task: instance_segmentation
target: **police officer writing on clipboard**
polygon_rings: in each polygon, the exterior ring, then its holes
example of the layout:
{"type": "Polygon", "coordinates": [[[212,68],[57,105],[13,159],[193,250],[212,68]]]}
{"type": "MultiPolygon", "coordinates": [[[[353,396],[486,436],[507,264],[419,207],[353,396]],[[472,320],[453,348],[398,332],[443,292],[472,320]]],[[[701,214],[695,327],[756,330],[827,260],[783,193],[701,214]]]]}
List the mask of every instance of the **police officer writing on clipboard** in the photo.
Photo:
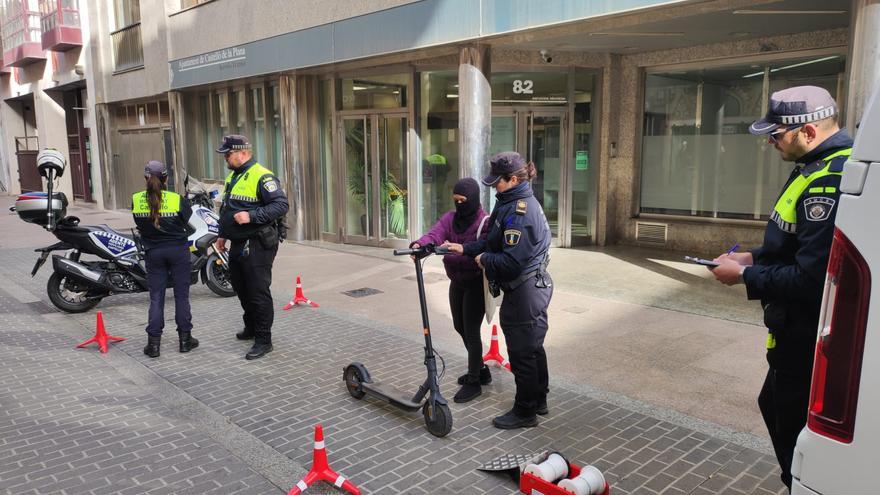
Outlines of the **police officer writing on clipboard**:
{"type": "Polygon", "coordinates": [[[797,438],[807,419],[811,377],[823,289],[832,240],[843,165],[851,153],[853,139],[837,126],[837,104],[826,90],[815,86],[799,86],[776,92],[771,95],[767,116],[751,125],[750,132],[755,135],[766,135],[785,161],[792,161],[796,164],[776,203],[766,228],[762,246],[749,252],[724,254],[714,260],[720,264],[712,270],[716,279],[727,285],[745,283],[748,299],[760,299],[768,332],[766,345],[769,368],[758,402],[781,468],[783,484],[791,488],[791,464],[797,438]]]}
{"type": "Polygon", "coordinates": [[[547,271],[551,233],[544,212],[534,196],[531,183],[536,175],[535,167],[515,152],[503,152],[491,157],[491,173],[481,181],[485,186],[495,186],[497,202],[488,222],[487,239],[463,244],[444,243],[452,252],[475,257],[475,261],[483,268],[490,283],[504,292],[499,314],[500,322],[506,341],[516,385],[516,393],[513,408],[505,414],[492,420],[496,428],[509,429],[538,426],[536,414],[547,414],[547,396],[549,384],[547,360],[543,344],[548,327],[547,309],[553,293],[552,281],[547,271]]]}
{"type": "Polygon", "coordinates": [[[230,172],[225,181],[225,191],[220,214],[220,229],[216,247],[221,250],[227,249],[226,240],[232,241],[229,247],[230,279],[243,309],[244,329],[235,336],[241,340],[254,339],[254,344],[244,357],[249,360],[258,359],[272,351],[271,328],[275,317],[270,288],[273,262],[278,250],[280,230],[276,224],[289,210],[289,204],[278,180],[271,171],[253,160],[250,142],[243,135],[227,135],[217,153],[223,153],[230,172]]]}

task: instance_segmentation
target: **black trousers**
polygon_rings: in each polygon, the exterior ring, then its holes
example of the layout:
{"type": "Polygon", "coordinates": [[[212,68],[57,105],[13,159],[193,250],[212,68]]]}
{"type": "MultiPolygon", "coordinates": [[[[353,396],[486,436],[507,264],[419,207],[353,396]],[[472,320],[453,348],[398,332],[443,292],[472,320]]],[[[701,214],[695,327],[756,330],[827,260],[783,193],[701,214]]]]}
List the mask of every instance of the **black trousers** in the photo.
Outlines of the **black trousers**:
{"type": "Polygon", "coordinates": [[[454,328],[461,336],[468,354],[468,374],[474,381],[479,380],[479,374],[482,367],[482,344],[480,332],[482,322],[485,312],[485,308],[482,279],[478,278],[474,283],[459,285],[453,282],[449,288],[449,298],[454,328]]]}
{"type": "Polygon", "coordinates": [[[776,456],[782,472],[781,479],[787,487],[791,488],[792,478],[790,470],[794,451],[798,435],[806,424],[808,411],[811,380],[809,375],[800,376],[795,374],[788,374],[770,367],[758,399],[758,403],[772,442],[776,456]]]}
{"type": "Polygon", "coordinates": [[[536,277],[526,280],[514,290],[505,291],[499,313],[501,327],[505,337],[512,371],[515,377],[516,389],[514,411],[521,416],[534,416],[539,404],[546,401],[546,397],[549,390],[549,380],[547,360],[543,344],[548,327],[547,309],[553,293],[552,281],[549,275],[544,276],[550,287],[536,287],[536,277]]]}
{"type": "Polygon", "coordinates": [[[191,267],[190,252],[186,245],[176,244],[155,247],[148,249],[145,254],[148,287],[150,296],[150,305],[148,315],[147,334],[154,337],[161,336],[164,328],[164,308],[166,288],[171,279],[175,301],[175,320],[178,332],[188,332],[192,331],[190,299],[189,295],[191,267]]]}
{"type": "Polygon", "coordinates": [[[274,310],[272,297],[270,289],[273,263],[278,249],[277,243],[270,249],[264,248],[258,239],[253,238],[245,240],[232,240],[229,252],[230,280],[242,307],[244,328],[247,333],[254,333],[256,344],[271,344],[271,329],[274,319],[274,310]]]}

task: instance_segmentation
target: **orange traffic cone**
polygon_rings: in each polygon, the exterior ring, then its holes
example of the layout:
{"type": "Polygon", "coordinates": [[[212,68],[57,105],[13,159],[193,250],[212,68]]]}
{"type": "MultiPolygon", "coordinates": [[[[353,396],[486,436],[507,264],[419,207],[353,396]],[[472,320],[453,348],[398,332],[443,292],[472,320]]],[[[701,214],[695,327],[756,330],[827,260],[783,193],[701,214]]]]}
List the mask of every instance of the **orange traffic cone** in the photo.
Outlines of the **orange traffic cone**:
{"type": "Polygon", "coordinates": [[[360,490],[344,477],[332,470],[329,466],[326,453],[322,427],[320,423],[315,426],[315,438],[312,468],[307,475],[294,486],[288,493],[288,495],[297,495],[306,491],[306,489],[317,481],[324,481],[332,484],[337,488],[341,488],[354,495],[360,495],[360,490]]]}
{"type": "Polygon", "coordinates": [[[483,357],[483,362],[487,364],[503,367],[510,371],[511,369],[510,363],[502,356],[499,349],[497,325],[493,325],[492,330],[490,347],[487,353],[483,357]]]}
{"type": "Polygon", "coordinates": [[[100,352],[105,353],[108,351],[108,340],[113,342],[126,340],[124,338],[111,336],[106,333],[101,311],[98,311],[96,315],[96,333],[94,337],[76,346],[76,348],[82,348],[92,343],[97,342],[99,346],[100,352]]]}
{"type": "Polygon", "coordinates": [[[299,274],[296,278],[296,288],[295,293],[293,297],[288,304],[284,306],[283,310],[289,310],[294,306],[300,303],[304,303],[309,305],[313,307],[319,307],[319,304],[314,302],[310,300],[304,296],[301,283],[299,274]]]}

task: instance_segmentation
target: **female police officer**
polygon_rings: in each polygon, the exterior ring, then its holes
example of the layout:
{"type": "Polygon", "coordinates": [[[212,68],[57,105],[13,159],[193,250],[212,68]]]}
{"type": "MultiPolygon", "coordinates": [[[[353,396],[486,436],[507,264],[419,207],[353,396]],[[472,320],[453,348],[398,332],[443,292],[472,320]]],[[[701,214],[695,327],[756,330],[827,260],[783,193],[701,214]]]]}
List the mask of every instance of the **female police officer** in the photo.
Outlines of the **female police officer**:
{"type": "Polygon", "coordinates": [[[486,186],[495,186],[497,202],[488,222],[489,228],[487,239],[461,245],[450,243],[446,244],[452,252],[473,256],[492,284],[504,291],[500,314],[500,323],[505,337],[516,384],[516,394],[513,408],[504,415],[494,418],[493,423],[496,428],[509,429],[537,426],[536,414],[547,414],[548,370],[543,343],[548,327],[547,310],[553,291],[551,278],[546,271],[551,235],[548,223],[541,207],[535,198],[530,184],[536,174],[534,165],[525,161],[517,152],[503,152],[492,157],[490,175],[482,180],[486,186]]]}
{"type": "Polygon", "coordinates": [[[175,193],[165,190],[167,173],[165,165],[157,161],[149,161],[145,167],[146,190],[134,194],[132,198],[132,212],[145,249],[146,265],[150,299],[147,328],[148,343],[143,352],[152,359],[160,356],[160,344],[164,323],[164,307],[165,291],[169,276],[173,282],[175,302],[175,319],[179,336],[179,352],[188,352],[199,345],[198,340],[190,336],[192,328],[189,295],[191,263],[187,241],[188,220],[192,213],[188,200],[175,193]]]}

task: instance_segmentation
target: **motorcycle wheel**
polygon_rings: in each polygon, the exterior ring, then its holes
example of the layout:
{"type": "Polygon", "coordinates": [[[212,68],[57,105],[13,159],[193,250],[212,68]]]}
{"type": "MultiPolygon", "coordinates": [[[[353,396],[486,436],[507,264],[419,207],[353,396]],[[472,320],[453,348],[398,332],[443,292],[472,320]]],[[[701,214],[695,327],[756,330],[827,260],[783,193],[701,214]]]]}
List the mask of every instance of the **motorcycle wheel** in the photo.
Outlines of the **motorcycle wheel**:
{"type": "Polygon", "coordinates": [[[90,299],[86,298],[87,291],[85,287],[79,287],[76,281],[69,281],[62,275],[58,273],[53,273],[50,277],[47,284],[47,293],[51,301],[55,306],[63,311],[70,313],[80,313],[85,312],[91,309],[99,303],[101,299],[90,299]]]}
{"type": "Polygon", "coordinates": [[[204,267],[203,278],[205,283],[212,292],[222,297],[231,297],[235,295],[235,291],[232,287],[230,276],[228,269],[220,261],[218,254],[211,254],[208,259],[204,267]]]}

